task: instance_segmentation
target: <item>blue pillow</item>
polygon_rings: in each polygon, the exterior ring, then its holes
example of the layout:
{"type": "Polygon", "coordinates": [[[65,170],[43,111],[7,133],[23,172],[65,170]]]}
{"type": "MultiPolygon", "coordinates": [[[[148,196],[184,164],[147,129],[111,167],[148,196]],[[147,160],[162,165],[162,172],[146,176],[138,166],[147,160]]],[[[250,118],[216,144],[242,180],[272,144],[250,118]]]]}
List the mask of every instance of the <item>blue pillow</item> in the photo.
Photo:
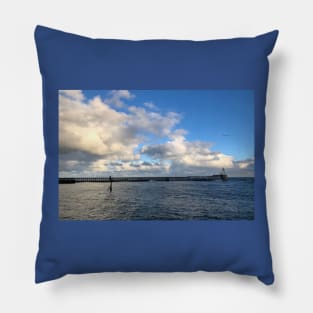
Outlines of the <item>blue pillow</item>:
{"type": "Polygon", "coordinates": [[[230,271],[235,273],[255,276],[265,284],[272,284],[274,279],[270,249],[265,197],[264,156],[266,90],[269,66],[267,57],[271,53],[279,32],[274,31],[252,38],[200,41],[174,40],[146,40],[140,41],[92,39],[40,26],[34,32],[43,84],[43,114],[46,161],[39,248],[36,263],[36,283],[57,279],[65,275],[96,272],[129,271],[153,272],[230,271]]]}

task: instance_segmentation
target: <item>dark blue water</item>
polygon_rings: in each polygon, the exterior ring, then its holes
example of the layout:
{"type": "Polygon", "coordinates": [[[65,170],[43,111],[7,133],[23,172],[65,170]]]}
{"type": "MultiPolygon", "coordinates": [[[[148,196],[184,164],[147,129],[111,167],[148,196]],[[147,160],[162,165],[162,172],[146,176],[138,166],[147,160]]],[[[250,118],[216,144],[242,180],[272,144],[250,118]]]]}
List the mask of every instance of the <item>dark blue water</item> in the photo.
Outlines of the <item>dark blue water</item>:
{"type": "Polygon", "coordinates": [[[254,219],[254,178],[231,178],[227,181],[202,181],[138,182],[125,182],[113,183],[113,193],[108,192],[108,183],[91,183],[59,184],[59,219],[74,220],[199,220],[216,219],[225,220],[254,219]]]}

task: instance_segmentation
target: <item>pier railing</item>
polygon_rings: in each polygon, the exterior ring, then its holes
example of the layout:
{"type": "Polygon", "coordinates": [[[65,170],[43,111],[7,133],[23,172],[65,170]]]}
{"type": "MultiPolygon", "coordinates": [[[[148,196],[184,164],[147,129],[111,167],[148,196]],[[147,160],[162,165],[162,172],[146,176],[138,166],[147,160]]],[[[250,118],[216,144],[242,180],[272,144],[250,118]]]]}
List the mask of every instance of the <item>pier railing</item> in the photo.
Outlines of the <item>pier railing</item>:
{"type": "MultiPolygon", "coordinates": [[[[137,182],[160,181],[206,181],[217,180],[222,179],[221,175],[213,175],[209,176],[198,176],[164,177],[116,177],[112,178],[112,182],[137,182]]],[[[110,178],[108,177],[60,177],[59,179],[59,183],[62,184],[80,183],[87,182],[95,182],[101,183],[106,182],[110,182],[110,178]]]]}

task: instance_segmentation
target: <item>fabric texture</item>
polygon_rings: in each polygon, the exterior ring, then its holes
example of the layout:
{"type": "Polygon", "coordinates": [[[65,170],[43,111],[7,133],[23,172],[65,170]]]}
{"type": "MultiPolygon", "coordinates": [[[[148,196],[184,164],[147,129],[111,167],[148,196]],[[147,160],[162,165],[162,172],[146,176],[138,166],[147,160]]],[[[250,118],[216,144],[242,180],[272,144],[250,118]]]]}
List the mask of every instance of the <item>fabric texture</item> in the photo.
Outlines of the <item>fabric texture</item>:
{"type": "Polygon", "coordinates": [[[40,26],[36,26],[35,39],[42,78],[44,139],[46,156],[39,249],[36,262],[36,283],[57,279],[67,274],[121,271],[159,272],[224,271],[255,276],[266,285],[272,284],[274,280],[269,242],[269,234],[266,211],[265,190],[266,184],[264,172],[265,111],[266,95],[269,65],[268,56],[272,51],[278,35],[278,31],[273,31],[256,37],[201,41],[175,40],[148,40],[138,41],[103,39],[92,39],[40,26]],[[59,124],[58,98],[60,90],[122,90],[253,90],[254,100],[254,220],[248,220],[148,220],[132,221],[110,220],[60,220],[58,211],[59,191],[59,124]]]}

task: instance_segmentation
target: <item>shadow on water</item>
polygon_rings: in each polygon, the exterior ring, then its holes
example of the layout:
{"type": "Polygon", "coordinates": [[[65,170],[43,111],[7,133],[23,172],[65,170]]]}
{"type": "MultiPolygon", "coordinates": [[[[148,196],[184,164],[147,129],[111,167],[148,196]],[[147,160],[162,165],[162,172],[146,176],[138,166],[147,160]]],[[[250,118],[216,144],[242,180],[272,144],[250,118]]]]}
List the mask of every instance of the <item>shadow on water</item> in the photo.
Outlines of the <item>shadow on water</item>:
{"type": "Polygon", "coordinates": [[[112,200],[113,200],[115,195],[114,191],[112,189],[111,193],[108,189],[106,190],[104,190],[103,195],[104,200],[109,200],[107,201],[112,200]]]}

